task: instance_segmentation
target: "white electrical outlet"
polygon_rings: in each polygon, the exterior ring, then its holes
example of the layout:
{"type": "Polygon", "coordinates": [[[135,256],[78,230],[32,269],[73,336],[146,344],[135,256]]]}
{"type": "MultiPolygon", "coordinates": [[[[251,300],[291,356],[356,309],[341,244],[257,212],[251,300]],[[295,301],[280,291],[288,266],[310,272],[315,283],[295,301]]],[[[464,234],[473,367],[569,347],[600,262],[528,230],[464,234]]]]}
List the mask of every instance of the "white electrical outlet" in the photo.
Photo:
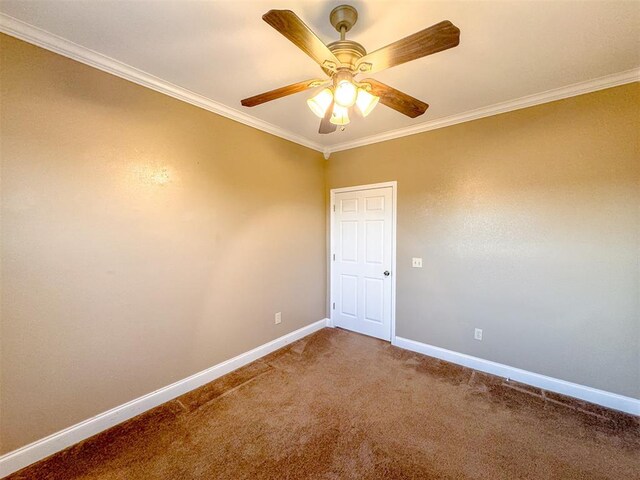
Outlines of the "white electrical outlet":
{"type": "Polygon", "coordinates": [[[277,312],[275,315],[274,322],[276,324],[280,324],[282,319],[281,316],[281,312],[277,312]]]}
{"type": "Polygon", "coordinates": [[[481,341],[482,339],[483,332],[482,329],[476,328],[475,327],[474,338],[475,339],[481,341]]]}
{"type": "Polygon", "coordinates": [[[422,268],[422,258],[418,258],[414,257],[413,259],[412,257],[412,267],[415,268],[422,268]]]}

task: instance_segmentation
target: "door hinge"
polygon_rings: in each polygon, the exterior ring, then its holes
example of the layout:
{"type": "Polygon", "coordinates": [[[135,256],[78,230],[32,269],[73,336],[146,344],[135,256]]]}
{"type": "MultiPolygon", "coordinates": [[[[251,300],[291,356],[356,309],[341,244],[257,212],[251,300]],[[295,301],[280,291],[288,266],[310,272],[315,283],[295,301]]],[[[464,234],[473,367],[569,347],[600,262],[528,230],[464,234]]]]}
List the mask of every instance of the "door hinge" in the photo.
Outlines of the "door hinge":
{"type": "Polygon", "coordinates": [[[333,304],[333,310],[335,310],[335,301],[333,304]]]}
{"type": "Polygon", "coordinates": [[[336,211],[335,204],[333,206],[333,211],[335,212],[336,211]]]}
{"type": "Polygon", "coordinates": [[[333,261],[335,261],[336,257],[335,258],[335,254],[333,254],[333,261]]]}

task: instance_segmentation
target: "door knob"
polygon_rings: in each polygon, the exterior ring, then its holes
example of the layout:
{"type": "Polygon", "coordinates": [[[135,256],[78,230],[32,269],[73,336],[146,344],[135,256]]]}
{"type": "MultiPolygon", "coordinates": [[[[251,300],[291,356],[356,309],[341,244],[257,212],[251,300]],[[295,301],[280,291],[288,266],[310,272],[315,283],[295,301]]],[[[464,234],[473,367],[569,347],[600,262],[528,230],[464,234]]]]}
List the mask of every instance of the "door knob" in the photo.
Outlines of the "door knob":
{"type": "Polygon", "coordinates": [[[391,273],[387,270],[388,271],[384,271],[384,275],[388,277],[390,274],[391,273]]]}

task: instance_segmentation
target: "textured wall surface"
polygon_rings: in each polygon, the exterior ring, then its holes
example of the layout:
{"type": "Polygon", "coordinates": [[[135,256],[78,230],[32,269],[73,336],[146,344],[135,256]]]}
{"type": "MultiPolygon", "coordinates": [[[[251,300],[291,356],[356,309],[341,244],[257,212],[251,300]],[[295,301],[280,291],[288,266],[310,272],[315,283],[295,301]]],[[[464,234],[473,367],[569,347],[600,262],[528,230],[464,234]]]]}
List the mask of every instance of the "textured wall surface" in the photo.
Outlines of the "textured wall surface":
{"type": "Polygon", "coordinates": [[[319,154],[14,39],[1,35],[1,185],[0,452],[6,452],[173,382],[326,316],[326,188],[398,180],[398,251],[397,332],[400,336],[621,394],[640,397],[640,210],[639,88],[637,83],[332,155],[328,163],[319,154]],[[423,257],[424,269],[409,268],[412,256],[423,257]],[[484,328],[484,341],[473,341],[473,327],[484,328]],[[272,314],[283,311],[283,323],[275,327],[272,314]]]}
{"type": "Polygon", "coordinates": [[[2,130],[2,365],[1,410],[2,452],[8,451],[180,379],[325,317],[325,227],[324,160],[321,154],[248,127],[4,35],[1,39],[2,130]],[[274,325],[274,312],[282,311],[282,324],[274,325]]]}
{"type": "Polygon", "coordinates": [[[333,154],[328,165],[328,188],[332,188],[394,180],[398,180],[397,335],[410,339],[624,395],[640,398],[640,114],[640,86],[636,83],[420,134],[333,154]],[[423,269],[411,269],[411,257],[423,257],[423,269]],[[474,327],[483,328],[484,338],[481,342],[473,339],[474,327]]]}

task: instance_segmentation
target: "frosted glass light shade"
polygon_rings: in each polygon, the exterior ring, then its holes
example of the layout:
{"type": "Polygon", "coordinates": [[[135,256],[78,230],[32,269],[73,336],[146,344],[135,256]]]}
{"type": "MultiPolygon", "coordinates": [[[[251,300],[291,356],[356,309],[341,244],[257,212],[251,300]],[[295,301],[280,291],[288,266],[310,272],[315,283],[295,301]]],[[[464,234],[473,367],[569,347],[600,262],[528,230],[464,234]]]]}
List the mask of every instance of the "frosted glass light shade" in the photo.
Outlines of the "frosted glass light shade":
{"type": "Polygon", "coordinates": [[[373,95],[368,92],[363,88],[359,88],[357,94],[356,105],[361,112],[365,118],[375,107],[379,101],[379,97],[373,95]]]}
{"type": "Polygon", "coordinates": [[[343,107],[349,107],[353,105],[356,101],[357,92],[357,88],[354,84],[347,80],[341,80],[337,85],[335,89],[335,102],[339,105],[343,107]]]}
{"type": "Polygon", "coordinates": [[[340,126],[347,125],[350,121],[348,114],[348,109],[344,107],[339,105],[335,103],[332,115],[330,119],[330,123],[340,126]]]}
{"type": "Polygon", "coordinates": [[[333,99],[333,94],[329,88],[325,88],[312,98],[307,100],[307,104],[313,113],[320,118],[324,117],[327,109],[330,105],[333,99]]]}

